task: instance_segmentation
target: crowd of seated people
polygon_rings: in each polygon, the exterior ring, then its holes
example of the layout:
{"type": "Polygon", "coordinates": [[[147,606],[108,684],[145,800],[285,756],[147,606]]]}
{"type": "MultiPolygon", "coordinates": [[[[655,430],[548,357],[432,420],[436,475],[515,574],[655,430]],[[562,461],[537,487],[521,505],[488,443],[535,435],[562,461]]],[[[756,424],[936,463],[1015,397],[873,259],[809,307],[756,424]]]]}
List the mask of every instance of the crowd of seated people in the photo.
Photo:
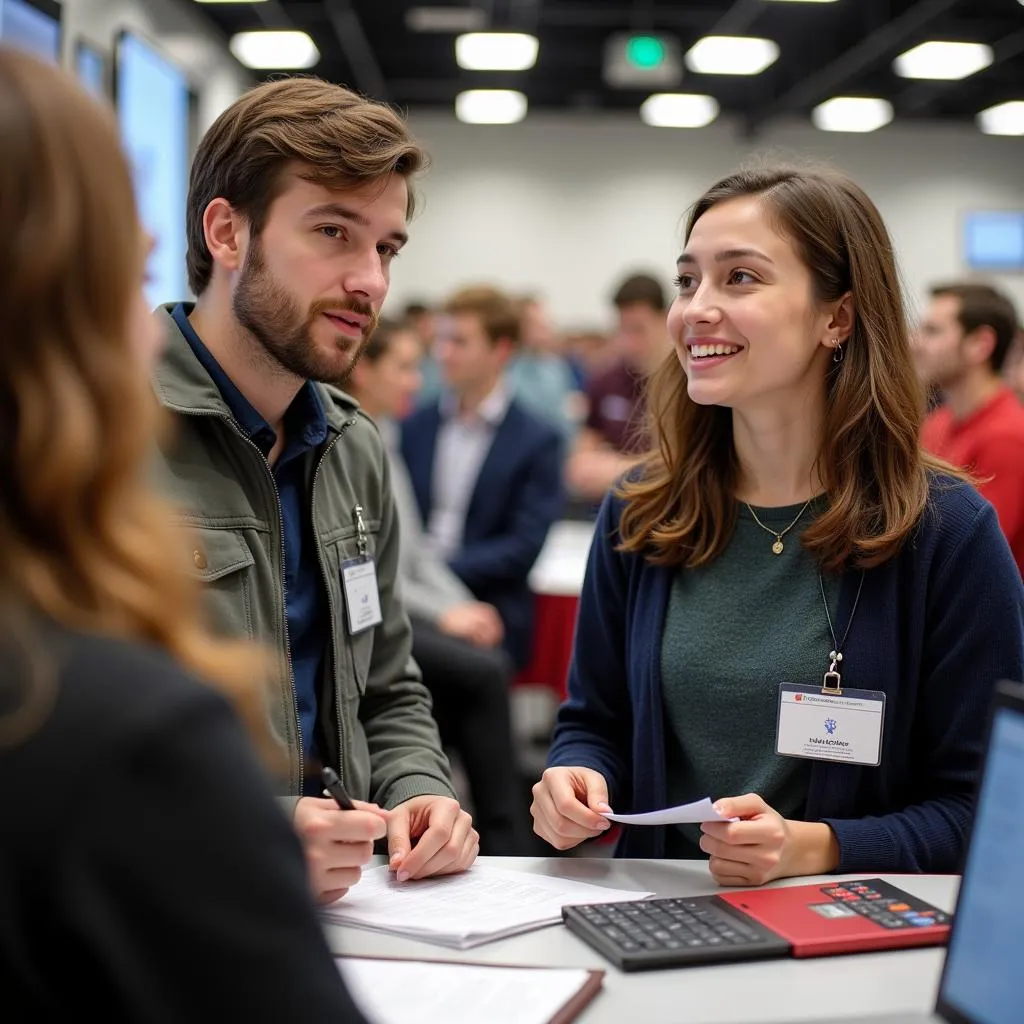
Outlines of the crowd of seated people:
{"type": "Polygon", "coordinates": [[[600,367],[587,338],[555,388],[564,401],[544,414],[522,396],[563,356],[538,303],[480,283],[457,288],[401,325],[380,322],[396,255],[415,232],[413,187],[425,154],[395,110],[311,77],[277,79],[251,89],[222,113],[200,141],[191,171],[186,217],[190,293],[150,314],[141,296],[148,251],[112,116],[55,69],[0,48],[0,249],[4,253],[0,439],[0,783],[6,838],[0,846],[0,981],[14,1019],[57,1019],[101,1007],[120,1019],[209,1021],[233,1018],[360,1021],[318,928],[314,907],[348,897],[377,849],[397,884],[469,870],[480,853],[522,853],[530,823],[520,799],[507,697],[535,636],[530,573],[570,493],[598,506],[567,679],[542,777],[532,779],[531,830],[554,850],[569,851],[608,832],[607,811],[651,810],[711,794],[724,821],[623,831],[617,856],[703,858],[721,886],[840,871],[957,872],[971,821],[986,712],[999,679],[1024,679],[1024,599],[1019,546],[1021,410],[999,374],[1016,367],[1017,313],[1002,295],[969,282],[942,285],[912,338],[890,235],[873,201],[840,171],[770,167],[726,175],[696,200],[686,223],[671,302],[654,279],[632,274],[613,295],[620,324],[600,367]],[[884,703],[872,748],[808,756],[783,749],[778,723],[784,683],[884,703]],[[468,776],[469,797],[457,791],[445,747],[458,752],[468,776]],[[350,810],[323,794],[327,768],[354,800],[350,810]],[[437,383],[417,397],[427,344],[437,383]],[[940,402],[926,420],[926,385],[940,402]]]}

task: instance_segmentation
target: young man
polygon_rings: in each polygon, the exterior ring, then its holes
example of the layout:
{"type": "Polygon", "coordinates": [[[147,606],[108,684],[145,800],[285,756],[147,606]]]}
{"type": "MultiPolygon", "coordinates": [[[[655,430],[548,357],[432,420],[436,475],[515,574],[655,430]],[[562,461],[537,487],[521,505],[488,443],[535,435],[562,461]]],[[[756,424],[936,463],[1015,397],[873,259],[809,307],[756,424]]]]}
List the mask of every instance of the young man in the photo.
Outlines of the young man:
{"type": "Polygon", "coordinates": [[[424,525],[435,549],[478,600],[497,607],[505,630],[504,645],[518,668],[527,664],[530,652],[533,601],[527,578],[562,505],[561,473],[563,447],[559,431],[530,414],[512,396],[503,375],[519,338],[520,322],[516,304],[505,294],[488,287],[472,287],[455,294],[446,305],[448,321],[435,346],[447,391],[440,401],[419,410],[402,427],[402,454],[408,468],[424,525]]]}
{"type": "Polygon", "coordinates": [[[666,325],[666,303],[663,289],[657,280],[646,275],[634,275],[621,284],[613,298],[618,318],[618,327],[614,341],[618,358],[589,382],[586,393],[588,412],[584,426],[577,435],[573,453],[567,465],[567,483],[572,494],[590,501],[600,501],[608,490],[634,462],[643,445],[643,381],[669,353],[670,345],[666,325]]]}
{"type": "Polygon", "coordinates": [[[221,115],[201,141],[191,173],[187,215],[189,284],[199,301],[167,307],[158,313],[169,338],[155,388],[176,424],[163,453],[166,472],[192,542],[192,568],[205,581],[212,620],[226,633],[251,636],[267,648],[271,663],[268,710],[286,753],[282,767],[315,892],[322,901],[335,900],[357,881],[377,839],[387,836],[391,865],[401,879],[466,869],[476,855],[478,837],[454,797],[426,691],[411,657],[411,631],[395,591],[398,542],[387,459],[374,424],[339,390],[364,347],[388,289],[391,263],[406,239],[411,180],[423,155],[394,111],[311,78],[292,78],[256,87],[221,115]],[[376,802],[348,812],[321,796],[320,768],[335,767],[351,796],[376,802]]]}
{"type": "Polygon", "coordinates": [[[952,283],[931,289],[931,303],[915,337],[914,359],[923,382],[938,389],[944,403],[926,417],[921,436],[923,447],[952,463],[968,470],[976,479],[979,491],[993,504],[1017,562],[1024,573],[1024,408],[1000,375],[1018,327],[1016,310],[1010,300],[992,287],[978,283],[952,283]]]}
{"type": "Polygon", "coordinates": [[[528,822],[512,739],[509,694],[512,665],[501,645],[505,628],[494,606],[478,601],[425,540],[418,507],[398,445],[397,423],[409,413],[420,384],[422,346],[411,327],[380,323],[353,372],[349,389],[364,411],[376,421],[387,446],[401,538],[398,576],[403,602],[413,625],[413,654],[433,699],[433,709],[443,742],[459,754],[469,785],[481,850],[486,855],[520,855],[526,852],[528,822]]]}

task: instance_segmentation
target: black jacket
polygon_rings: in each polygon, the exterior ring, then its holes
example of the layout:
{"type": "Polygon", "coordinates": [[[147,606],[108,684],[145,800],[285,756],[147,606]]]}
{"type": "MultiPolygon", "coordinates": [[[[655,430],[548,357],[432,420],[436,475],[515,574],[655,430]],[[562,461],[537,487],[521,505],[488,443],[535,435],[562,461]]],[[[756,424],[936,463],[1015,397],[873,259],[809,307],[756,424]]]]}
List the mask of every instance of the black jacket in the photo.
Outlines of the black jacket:
{"type": "Polygon", "coordinates": [[[341,981],[317,922],[307,889],[301,847],[273,798],[244,733],[224,699],[175,667],[165,655],[138,645],[46,627],[24,644],[38,662],[32,694],[51,694],[52,705],[26,738],[11,741],[11,707],[25,708],[26,662],[6,649],[0,659],[0,1016],[5,1022],[98,1019],[113,1022],[362,1022],[341,981]]]}

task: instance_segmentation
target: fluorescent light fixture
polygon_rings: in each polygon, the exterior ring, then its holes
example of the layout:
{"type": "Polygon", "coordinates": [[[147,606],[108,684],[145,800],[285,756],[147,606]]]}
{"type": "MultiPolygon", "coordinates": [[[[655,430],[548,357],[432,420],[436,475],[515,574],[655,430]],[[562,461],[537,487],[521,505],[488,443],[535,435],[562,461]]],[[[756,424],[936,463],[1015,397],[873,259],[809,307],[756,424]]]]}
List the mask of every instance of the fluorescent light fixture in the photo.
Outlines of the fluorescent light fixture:
{"type": "Polygon", "coordinates": [[[983,110],[977,116],[977,124],[983,133],[993,135],[1018,136],[1024,135],[1024,100],[1017,100],[1002,103],[983,110]]]}
{"type": "MultiPolygon", "coordinates": [[[[774,0],[774,2],[792,2],[815,3],[829,3],[836,2],[836,0],[774,0]]],[[[1024,0],[1020,0],[1021,3],[1024,3],[1024,0]]]]}
{"type": "Polygon", "coordinates": [[[706,36],[698,41],[685,55],[686,66],[693,72],[707,74],[758,75],[776,61],[779,55],[779,46],[771,40],[753,37],[725,36],[706,36]]]}
{"type": "Polygon", "coordinates": [[[237,33],[230,41],[229,47],[232,53],[243,65],[255,69],[307,69],[317,64],[321,56],[311,37],[306,32],[289,30],[285,31],[252,31],[237,33]]]}
{"type": "Polygon", "coordinates": [[[446,7],[418,6],[409,9],[405,16],[405,24],[410,31],[420,33],[453,33],[478,31],[483,29],[487,22],[486,12],[480,7],[446,7]]]}
{"type": "Polygon", "coordinates": [[[992,49],[984,44],[968,42],[929,41],[921,44],[896,57],[893,66],[896,74],[904,78],[936,80],[961,80],[989,66],[993,59],[992,49]]]}
{"type": "Polygon", "coordinates": [[[684,128],[699,128],[711,123],[719,114],[719,105],[713,97],[699,94],[669,93],[656,93],[648,97],[640,107],[640,117],[646,124],[657,127],[684,128]]]}
{"type": "Polygon", "coordinates": [[[460,67],[467,70],[488,71],[519,71],[531,68],[536,62],[539,45],[537,38],[526,33],[504,32],[495,33],[481,32],[464,34],[456,38],[455,45],[456,61],[460,67]]]}
{"type": "Polygon", "coordinates": [[[265,2],[265,0],[195,0],[196,3],[211,4],[248,3],[252,3],[265,2]]]}
{"type": "Polygon", "coordinates": [[[498,89],[466,90],[457,95],[455,102],[455,112],[458,120],[472,124],[510,124],[520,121],[525,117],[528,105],[526,96],[519,91],[498,89]]]}
{"type": "Polygon", "coordinates": [[[824,131],[864,133],[874,131],[889,123],[893,117],[893,107],[888,101],[878,98],[840,96],[829,99],[814,108],[811,115],[811,120],[816,127],[824,131]]]}

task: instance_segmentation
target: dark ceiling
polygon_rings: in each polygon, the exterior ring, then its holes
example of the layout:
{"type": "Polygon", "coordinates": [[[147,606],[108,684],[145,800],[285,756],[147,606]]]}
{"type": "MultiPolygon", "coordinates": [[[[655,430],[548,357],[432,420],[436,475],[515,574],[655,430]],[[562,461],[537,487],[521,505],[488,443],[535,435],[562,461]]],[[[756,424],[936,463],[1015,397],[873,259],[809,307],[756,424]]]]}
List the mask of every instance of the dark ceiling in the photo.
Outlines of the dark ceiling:
{"type": "Polygon", "coordinates": [[[613,90],[601,78],[607,36],[619,31],[660,31],[678,36],[682,53],[703,35],[757,35],[776,40],[782,53],[776,64],[755,77],[686,74],[680,89],[709,93],[719,101],[723,114],[737,116],[751,133],[774,117],[807,115],[814,105],[834,95],[876,95],[892,100],[897,118],[968,120],[988,105],[1024,97],[1024,6],[1017,0],[838,0],[834,3],[771,2],[764,0],[464,0],[270,0],[260,3],[202,4],[202,9],[225,34],[256,28],[302,28],[314,38],[322,57],[312,72],[409,109],[451,108],[457,92],[472,87],[514,87],[526,92],[532,110],[635,110],[650,90],[613,90]],[[488,28],[526,30],[540,37],[540,54],[535,68],[522,73],[462,72],[455,63],[453,33],[410,32],[405,18],[410,7],[480,8],[488,28]],[[985,42],[993,47],[995,59],[989,68],[958,82],[904,81],[892,72],[892,61],[900,52],[929,39],[985,42]]]}

